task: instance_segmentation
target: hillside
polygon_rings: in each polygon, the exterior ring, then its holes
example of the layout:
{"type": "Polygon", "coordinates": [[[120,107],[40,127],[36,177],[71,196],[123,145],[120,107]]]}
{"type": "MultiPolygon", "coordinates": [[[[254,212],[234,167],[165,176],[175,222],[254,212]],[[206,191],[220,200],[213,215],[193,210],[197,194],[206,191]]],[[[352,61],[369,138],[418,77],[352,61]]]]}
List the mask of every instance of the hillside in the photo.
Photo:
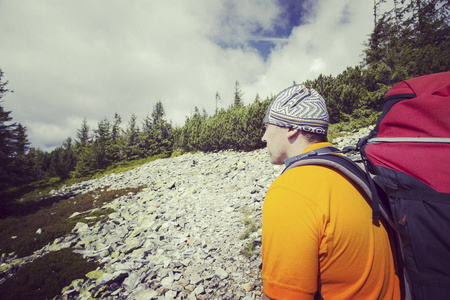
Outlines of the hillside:
{"type": "MultiPolygon", "coordinates": [[[[270,166],[265,149],[248,152],[224,151],[216,153],[205,153],[187,154],[174,158],[157,160],[130,171],[80,183],[52,192],[54,196],[68,194],[77,195],[99,190],[104,192],[122,189],[126,187],[146,187],[136,194],[131,193],[121,196],[103,207],[115,210],[105,222],[97,222],[90,226],[81,222],[77,223],[72,233],[56,240],[30,256],[20,259],[10,256],[5,259],[2,265],[3,275],[17,271],[15,267],[24,262],[29,262],[48,253],[69,247],[89,259],[95,260],[103,266],[96,271],[89,272],[85,281],[75,280],[63,293],[70,299],[87,299],[91,297],[107,299],[197,299],[258,299],[261,295],[260,251],[261,239],[261,212],[265,193],[273,180],[281,173],[282,166],[270,166]]],[[[367,134],[367,130],[362,130],[352,137],[340,138],[336,141],[339,147],[355,143],[359,136],[367,134]]]]}

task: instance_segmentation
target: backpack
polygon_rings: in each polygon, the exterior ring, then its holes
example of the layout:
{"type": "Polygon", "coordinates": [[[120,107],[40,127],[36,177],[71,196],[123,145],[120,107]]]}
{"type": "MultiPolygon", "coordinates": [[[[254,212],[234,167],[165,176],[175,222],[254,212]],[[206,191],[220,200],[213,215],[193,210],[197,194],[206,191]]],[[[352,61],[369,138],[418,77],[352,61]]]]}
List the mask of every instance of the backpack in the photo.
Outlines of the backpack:
{"type": "Polygon", "coordinates": [[[450,71],[418,77],[403,81],[389,90],[385,97],[383,109],[376,126],[367,137],[361,138],[356,147],[347,147],[342,151],[330,148],[303,154],[292,159],[286,168],[308,164],[319,164],[334,168],[352,180],[355,185],[372,201],[373,218],[385,220],[393,230],[390,234],[391,244],[398,269],[399,278],[403,278],[402,283],[402,293],[404,299],[447,299],[450,294],[450,71]],[[358,150],[364,165],[365,171],[350,159],[334,153],[348,152],[352,150],[358,150]]]}
{"type": "MultiPolygon", "coordinates": [[[[447,299],[450,294],[450,71],[418,77],[401,82],[392,88],[386,95],[382,113],[379,118],[376,126],[369,136],[359,141],[358,146],[363,160],[369,172],[375,175],[373,179],[381,191],[375,201],[379,201],[383,198],[389,202],[394,229],[398,232],[403,258],[407,287],[406,294],[411,293],[412,299],[447,299]]],[[[378,217],[377,213],[374,209],[374,217],[378,217]]]]}

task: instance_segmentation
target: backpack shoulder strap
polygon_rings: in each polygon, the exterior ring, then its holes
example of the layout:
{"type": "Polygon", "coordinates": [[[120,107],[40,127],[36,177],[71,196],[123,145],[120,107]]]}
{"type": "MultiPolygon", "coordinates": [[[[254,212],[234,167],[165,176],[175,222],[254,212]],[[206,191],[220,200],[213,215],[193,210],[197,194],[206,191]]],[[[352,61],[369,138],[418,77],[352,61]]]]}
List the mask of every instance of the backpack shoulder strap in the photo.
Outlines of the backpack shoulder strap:
{"type": "Polygon", "coordinates": [[[353,184],[359,189],[372,207],[374,219],[378,219],[382,216],[394,229],[395,227],[389,214],[380,199],[375,183],[367,173],[352,160],[345,156],[336,154],[342,152],[335,147],[325,147],[294,157],[286,161],[287,166],[283,171],[283,173],[292,168],[305,165],[319,165],[333,168],[350,179],[353,184]]]}
{"type": "Polygon", "coordinates": [[[286,168],[285,171],[293,164],[299,161],[304,158],[314,156],[326,154],[337,153],[338,153],[342,152],[338,149],[334,147],[328,146],[329,147],[324,147],[304,153],[301,154],[287,159],[285,161],[286,168]]]}
{"type": "Polygon", "coordinates": [[[283,172],[294,167],[305,165],[319,165],[333,168],[343,174],[347,177],[354,183],[363,191],[370,201],[372,200],[372,194],[367,176],[365,172],[354,162],[350,159],[342,155],[334,154],[330,152],[320,154],[304,156],[298,160],[294,161],[289,165],[286,168],[283,172]]]}

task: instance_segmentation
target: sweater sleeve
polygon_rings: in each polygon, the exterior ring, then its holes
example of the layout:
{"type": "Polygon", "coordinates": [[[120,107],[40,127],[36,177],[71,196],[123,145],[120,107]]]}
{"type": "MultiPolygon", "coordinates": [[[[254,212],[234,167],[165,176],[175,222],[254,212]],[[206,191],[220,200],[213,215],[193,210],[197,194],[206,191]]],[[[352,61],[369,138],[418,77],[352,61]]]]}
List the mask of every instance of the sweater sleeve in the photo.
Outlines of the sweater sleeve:
{"type": "Polygon", "coordinates": [[[272,299],[313,299],[317,288],[319,268],[319,246],[321,241],[324,218],[317,204],[312,200],[297,192],[284,187],[271,187],[266,196],[263,207],[263,226],[262,233],[263,243],[262,247],[263,275],[263,292],[272,299]]]}

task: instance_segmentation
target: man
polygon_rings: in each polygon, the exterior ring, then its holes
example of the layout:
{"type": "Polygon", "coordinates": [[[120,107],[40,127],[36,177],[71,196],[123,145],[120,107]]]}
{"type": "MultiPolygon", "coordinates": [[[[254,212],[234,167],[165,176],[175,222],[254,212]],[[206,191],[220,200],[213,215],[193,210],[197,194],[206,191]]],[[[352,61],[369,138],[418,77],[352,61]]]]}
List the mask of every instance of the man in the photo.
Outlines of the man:
{"type": "MultiPolygon", "coordinates": [[[[371,206],[352,184],[343,176],[333,169],[323,166],[309,165],[291,168],[282,174],[273,182],[268,191],[263,206],[262,251],[263,299],[314,299],[316,293],[325,299],[400,299],[399,281],[395,271],[388,235],[382,223],[373,223],[371,206]]],[[[332,145],[327,142],[328,114],[324,99],[312,88],[302,85],[295,85],[284,90],[274,98],[268,109],[264,120],[266,128],[262,141],[267,143],[268,153],[272,164],[283,164],[286,159],[314,150],[332,145]]]]}

